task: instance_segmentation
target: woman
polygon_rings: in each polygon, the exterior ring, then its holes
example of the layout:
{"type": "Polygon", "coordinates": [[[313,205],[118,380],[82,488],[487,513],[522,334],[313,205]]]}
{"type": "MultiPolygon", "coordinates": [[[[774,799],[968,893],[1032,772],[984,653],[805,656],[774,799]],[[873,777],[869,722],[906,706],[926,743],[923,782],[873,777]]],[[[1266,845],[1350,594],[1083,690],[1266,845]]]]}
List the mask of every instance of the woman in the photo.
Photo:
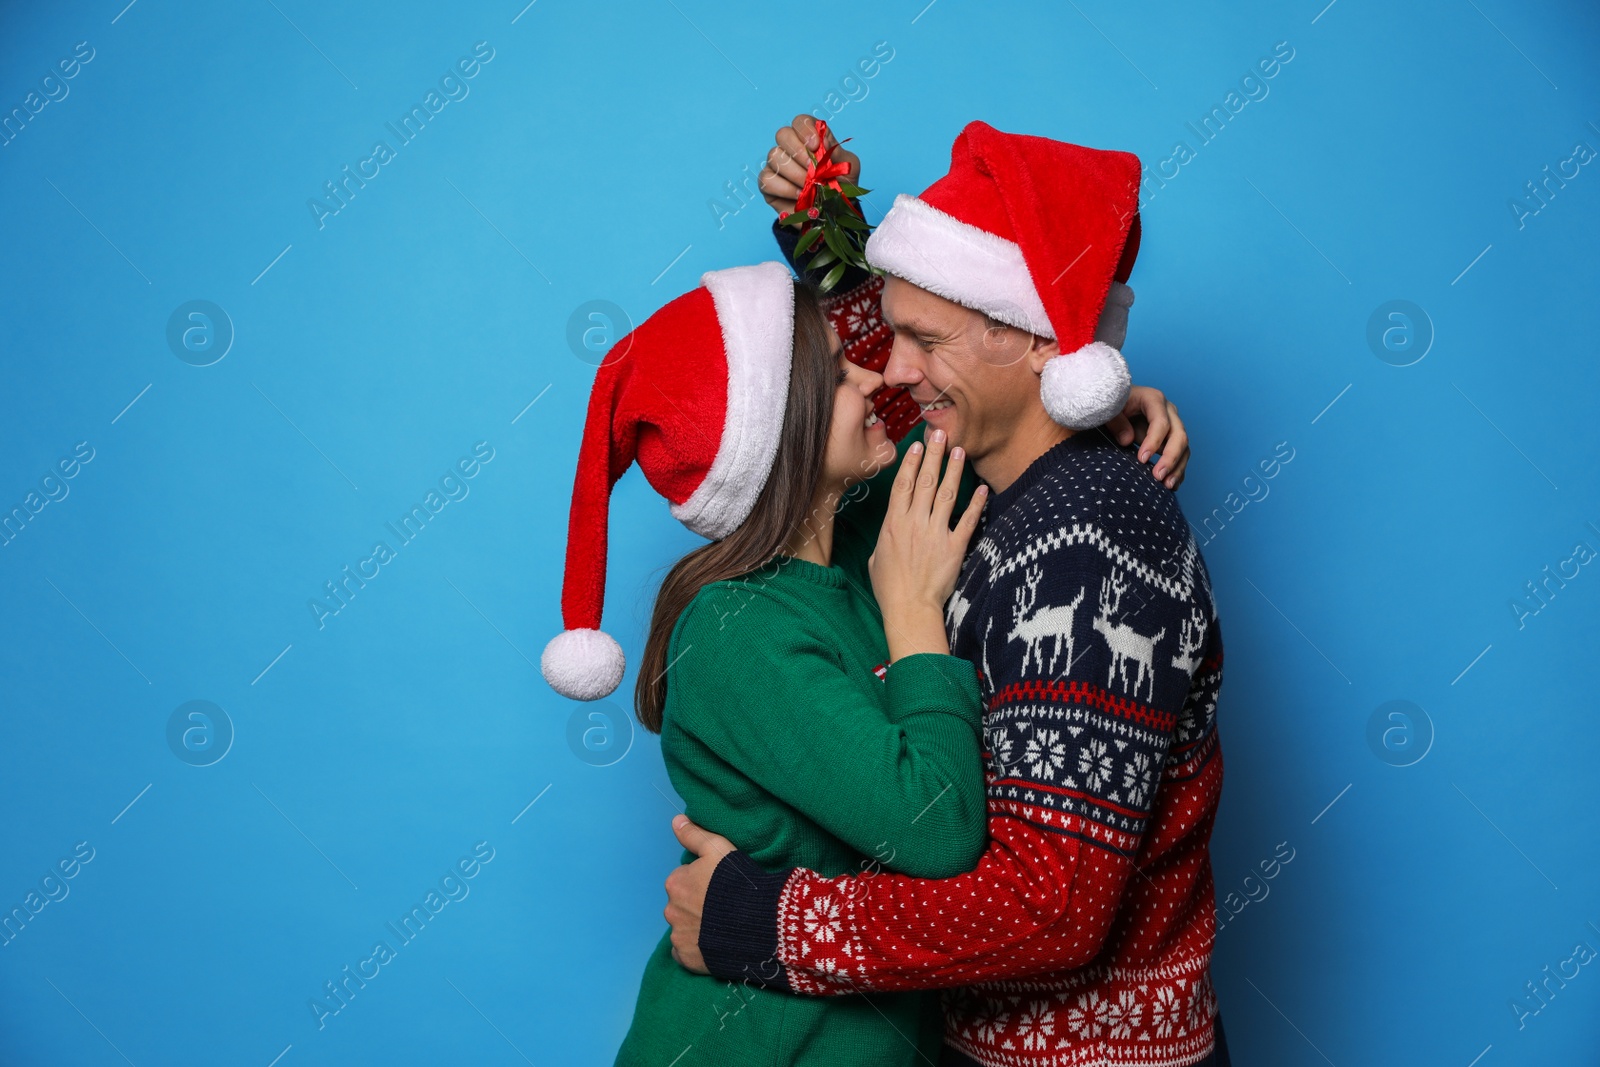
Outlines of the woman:
{"type": "MultiPolygon", "coordinates": [[[[900,506],[885,506],[886,479],[866,480],[896,460],[896,450],[871,407],[882,378],[847,361],[811,290],[793,280],[784,264],[767,263],[712,273],[621,341],[595,378],[575,486],[562,603],[568,629],[548,645],[541,666],[553,688],[577,699],[597,699],[616,688],[625,666],[619,646],[598,629],[603,598],[606,517],[610,487],[634,459],[680,520],[712,541],[673,566],[658,595],[634,694],[640,722],[661,734],[662,758],[692,820],[719,828],[764,867],[806,866],[836,875],[881,864],[918,877],[945,877],[971,869],[986,842],[978,689],[974,665],[949,655],[942,612],[987,495],[981,486],[952,501],[965,462],[953,449],[940,487],[907,488],[925,462],[937,470],[945,443],[912,444],[899,468],[900,506]],[[893,533],[878,542],[877,515],[893,533]],[[866,499],[835,510],[864,487],[866,499]]],[[[908,1064],[937,1060],[942,1031],[936,993],[808,999],[692,974],[677,966],[665,935],[648,961],[619,1064],[908,1064]]],[[[827,927],[825,912],[804,920],[827,927]]]]}

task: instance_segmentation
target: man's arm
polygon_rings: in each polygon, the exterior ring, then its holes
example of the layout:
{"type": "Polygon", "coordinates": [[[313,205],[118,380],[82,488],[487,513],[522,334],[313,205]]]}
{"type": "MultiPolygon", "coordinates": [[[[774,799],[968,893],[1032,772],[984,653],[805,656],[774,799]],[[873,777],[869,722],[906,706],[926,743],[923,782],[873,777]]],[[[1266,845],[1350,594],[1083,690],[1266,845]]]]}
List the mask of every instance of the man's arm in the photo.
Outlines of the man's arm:
{"type": "MultiPolygon", "coordinates": [[[[1092,544],[1077,544],[1045,556],[1052,580],[1038,596],[1039,603],[1061,604],[1083,589],[1070,649],[1059,650],[1070,667],[1051,674],[1029,660],[1051,646],[1006,639],[1008,606],[1027,601],[1040,572],[1020,566],[1000,579],[973,609],[999,618],[984,652],[995,677],[985,733],[1000,773],[988,783],[990,844],[972,873],[926,881],[883,872],[830,879],[799,868],[768,875],[738,851],[714,865],[695,939],[716,975],[814,994],[953,986],[1080,967],[1101,952],[1134,869],[1189,679],[1155,660],[1168,677],[1136,694],[1117,682],[1107,644],[1091,626],[1097,598],[1129,577],[1092,544]]],[[[1153,594],[1114,617],[1143,634],[1179,632],[1188,608],[1172,598],[1153,594]]],[[[682,919],[694,910],[683,902],[692,877],[680,877],[672,905],[682,919]]],[[[686,947],[675,925],[674,944],[686,947]]]]}

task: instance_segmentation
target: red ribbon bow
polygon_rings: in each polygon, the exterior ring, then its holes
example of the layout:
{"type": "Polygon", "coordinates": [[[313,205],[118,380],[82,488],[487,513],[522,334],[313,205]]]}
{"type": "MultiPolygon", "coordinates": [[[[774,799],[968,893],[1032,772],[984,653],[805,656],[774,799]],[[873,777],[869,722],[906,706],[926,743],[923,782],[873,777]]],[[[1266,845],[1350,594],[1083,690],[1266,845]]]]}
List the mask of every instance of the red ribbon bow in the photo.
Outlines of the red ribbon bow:
{"type": "Polygon", "coordinates": [[[808,162],[806,176],[797,200],[795,211],[808,214],[813,207],[820,187],[826,186],[840,192],[840,179],[848,176],[850,168],[849,163],[832,161],[832,152],[836,146],[829,144],[829,135],[826,121],[819,120],[816,125],[819,150],[815,158],[808,162]]]}

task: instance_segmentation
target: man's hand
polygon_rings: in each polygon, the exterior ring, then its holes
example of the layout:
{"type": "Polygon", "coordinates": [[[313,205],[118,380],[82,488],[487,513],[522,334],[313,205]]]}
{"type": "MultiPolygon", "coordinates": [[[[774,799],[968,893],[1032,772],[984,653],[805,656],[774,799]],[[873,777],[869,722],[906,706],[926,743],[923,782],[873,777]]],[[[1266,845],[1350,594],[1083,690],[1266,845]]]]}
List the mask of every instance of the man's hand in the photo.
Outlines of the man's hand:
{"type": "Polygon", "coordinates": [[[1153,453],[1161,456],[1152,473],[1170,489],[1175,489],[1183,480],[1190,454],[1187,434],[1174,404],[1157,388],[1136,385],[1131,387],[1128,399],[1122,412],[1105,424],[1104,428],[1122,446],[1127,447],[1138,436],[1133,419],[1147,426],[1139,452],[1140,462],[1146,462],[1153,453]]]}
{"type": "Polygon", "coordinates": [[[705,897],[714,870],[724,855],[736,849],[733,843],[725,838],[700,828],[683,814],[674,817],[672,825],[679,842],[698,857],[694,862],[676,868],[664,883],[669,899],[663,915],[671,926],[672,956],[679,964],[693,973],[708,974],[698,944],[705,897]]]}
{"type": "MultiPolygon", "coordinates": [[[[781,216],[792,212],[804,181],[808,162],[819,148],[816,138],[816,118],[808,113],[796,116],[791,124],[776,131],[774,147],[768,152],[767,161],[759,176],[758,185],[770,206],[781,216]]],[[[846,180],[859,184],[860,162],[858,155],[836,146],[832,158],[838,162],[849,163],[850,171],[846,180]]],[[[831,145],[838,146],[838,141],[830,128],[828,140],[831,145]]]]}

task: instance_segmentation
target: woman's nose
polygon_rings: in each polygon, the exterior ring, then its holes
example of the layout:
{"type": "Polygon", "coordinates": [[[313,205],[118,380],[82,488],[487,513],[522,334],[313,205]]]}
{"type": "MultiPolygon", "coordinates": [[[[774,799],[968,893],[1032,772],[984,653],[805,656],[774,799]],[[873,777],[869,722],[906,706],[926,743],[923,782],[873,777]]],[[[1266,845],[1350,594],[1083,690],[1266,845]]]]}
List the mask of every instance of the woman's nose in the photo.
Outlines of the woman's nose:
{"type": "Polygon", "coordinates": [[[870,396],[877,392],[885,384],[882,374],[857,366],[857,372],[858,386],[864,396],[870,396]]]}

